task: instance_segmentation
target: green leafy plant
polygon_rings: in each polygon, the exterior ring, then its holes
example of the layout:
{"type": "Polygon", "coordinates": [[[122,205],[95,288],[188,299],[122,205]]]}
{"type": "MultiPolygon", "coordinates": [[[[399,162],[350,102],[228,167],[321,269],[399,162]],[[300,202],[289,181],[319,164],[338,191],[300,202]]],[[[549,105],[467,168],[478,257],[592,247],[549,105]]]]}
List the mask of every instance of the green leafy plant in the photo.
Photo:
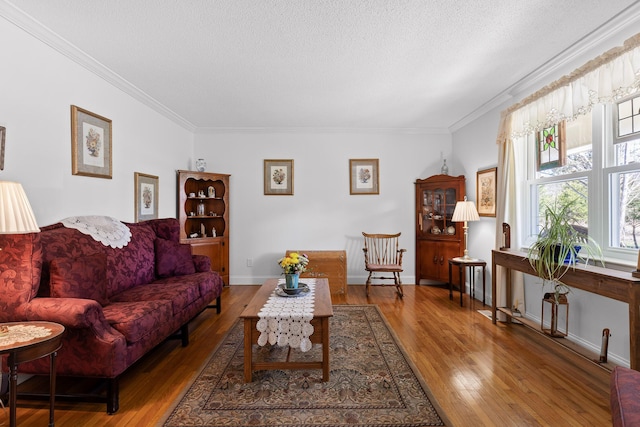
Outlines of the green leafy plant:
{"type": "Polygon", "coordinates": [[[572,200],[561,203],[557,202],[553,205],[544,205],[544,223],[534,244],[529,248],[528,257],[530,264],[540,278],[553,284],[557,300],[560,294],[566,293],[570,290],[561,280],[570,268],[574,268],[580,251],[588,264],[590,259],[598,260],[603,266],[601,248],[587,233],[586,229],[573,224],[571,212],[572,200]]]}

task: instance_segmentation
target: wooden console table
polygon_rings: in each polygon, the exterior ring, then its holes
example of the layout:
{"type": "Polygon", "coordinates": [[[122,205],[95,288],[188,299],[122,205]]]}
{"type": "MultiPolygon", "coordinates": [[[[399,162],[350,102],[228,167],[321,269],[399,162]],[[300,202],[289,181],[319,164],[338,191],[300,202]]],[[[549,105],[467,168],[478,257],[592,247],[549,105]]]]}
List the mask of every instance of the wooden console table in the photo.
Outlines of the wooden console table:
{"type": "MultiPolygon", "coordinates": [[[[562,280],[567,286],[610,298],[627,303],[629,307],[630,364],[631,369],[640,370],[640,315],[639,311],[640,295],[640,278],[633,277],[631,273],[590,265],[578,264],[564,275],[562,280]]],[[[508,250],[492,250],[492,323],[496,323],[498,311],[504,313],[508,316],[508,322],[512,317],[512,311],[506,307],[497,307],[497,294],[496,290],[497,266],[501,266],[507,269],[507,276],[506,290],[508,307],[512,307],[511,269],[536,276],[536,272],[529,263],[526,252],[508,250]]]]}

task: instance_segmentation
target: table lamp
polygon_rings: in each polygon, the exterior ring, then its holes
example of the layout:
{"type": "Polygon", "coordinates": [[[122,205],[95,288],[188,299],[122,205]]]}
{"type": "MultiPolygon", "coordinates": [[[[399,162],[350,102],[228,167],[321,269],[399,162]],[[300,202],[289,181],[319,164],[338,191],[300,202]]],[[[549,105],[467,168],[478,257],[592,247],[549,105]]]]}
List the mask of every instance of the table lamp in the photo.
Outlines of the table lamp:
{"type": "Polygon", "coordinates": [[[468,260],[474,259],[468,256],[468,221],[477,221],[480,219],[477,210],[473,201],[467,201],[466,195],[463,201],[457,201],[455,209],[452,218],[452,222],[464,222],[463,228],[464,230],[464,236],[465,244],[464,255],[461,259],[468,260]]]}
{"type": "Polygon", "coordinates": [[[20,183],[5,181],[0,181],[0,234],[23,234],[39,232],[40,230],[26,195],[20,183]]]}

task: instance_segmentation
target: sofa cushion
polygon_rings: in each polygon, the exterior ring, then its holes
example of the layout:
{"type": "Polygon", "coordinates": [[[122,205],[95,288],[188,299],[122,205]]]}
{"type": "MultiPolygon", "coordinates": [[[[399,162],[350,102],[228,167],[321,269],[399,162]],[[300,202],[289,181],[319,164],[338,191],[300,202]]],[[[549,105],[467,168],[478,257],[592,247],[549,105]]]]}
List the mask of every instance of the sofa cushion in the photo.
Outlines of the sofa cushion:
{"type": "MultiPolygon", "coordinates": [[[[175,276],[162,279],[150,284],[131,289],[113,297],[111,301],[124,302],[146,301],[159,300],[165,300],[170,302],[172,307],[172,314],[177,315],[183,311],[192,304],[199,301],[202,297],[200,280],[191,276],[187,279],[179,276],[175,276]]],[[[200,273],[196,275],[200,278],[200,273]]]]}
{"type": "Polygon", "coordinates": [[[101,252],[96,254],[73,258],[57,258],[52,260],[50,266],[50,291],[52,297],[61,298],[81,298],[94,300],[104,306],[109,303],[107,296],[107,256],[101,252]]]}
{"type": "Polygon", "coordinates": [[[135,343],[141,340],[145,339],[153,341],[156,336],[168,334],[166,328],[172,324],[166,320],[172,317],[171,301],[154,300],[154,301],[115,302],[103,308],[104,316],[109,324],[123,335],[128,343],[135,343]]]}
{"type": "Polygon", "coordinates": [[[157,238],[155,241],[156,263],[156,273],[158,277],[162,278],[192,274],[196,272],[191,253],[191,246],[189,245],[165,239],[157,238]]]}

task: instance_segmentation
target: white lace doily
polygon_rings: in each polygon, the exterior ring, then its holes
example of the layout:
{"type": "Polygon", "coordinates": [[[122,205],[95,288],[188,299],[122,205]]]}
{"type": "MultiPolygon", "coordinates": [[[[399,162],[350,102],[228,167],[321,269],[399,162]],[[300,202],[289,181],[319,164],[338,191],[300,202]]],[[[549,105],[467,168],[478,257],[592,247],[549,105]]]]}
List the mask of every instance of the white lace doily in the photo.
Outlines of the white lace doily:
{"type": "Polygon", "coordinates": [[[43,326],[27,325],[15,325],[11,326],[8,326],[8,333],[5,335],[0,335],[0,347],[5,346],[13,345],[17,343],[27,342],[37,338],[42,338],[51,335],[51,330],[43,326]]]}
{"type": "MultiPolygon", "coordinates": [[[[282,297],[273,292],[258,314],[257,330],[261,333],[258,339],[258,345],[263,346],[267,344],[283,346],[288,345],[292,348],[298,348],[304,352],[308,351],[313,347],[309,337],[314,333],[314,328],[310,323],[313,317],[315,298],[315,279],[304,278],[304,282],[309,286],[310,290],[306,295],[294,297],[282,297]]],[[[280,279],[278,284],[284,283],[284,279],[280,279]]]]}
{"type": "Polygon", "coordinates": [[[127,245],[131,238],[131,232],[128,226],[117,220],[111,217],[105,216],[76,216],[66,218],[60,221],[66,228],[74,228],[85,234],[89,235],[95,240],[100,242],[106,246],[110,246],[113,248],[121,248],[127,245]]]}

